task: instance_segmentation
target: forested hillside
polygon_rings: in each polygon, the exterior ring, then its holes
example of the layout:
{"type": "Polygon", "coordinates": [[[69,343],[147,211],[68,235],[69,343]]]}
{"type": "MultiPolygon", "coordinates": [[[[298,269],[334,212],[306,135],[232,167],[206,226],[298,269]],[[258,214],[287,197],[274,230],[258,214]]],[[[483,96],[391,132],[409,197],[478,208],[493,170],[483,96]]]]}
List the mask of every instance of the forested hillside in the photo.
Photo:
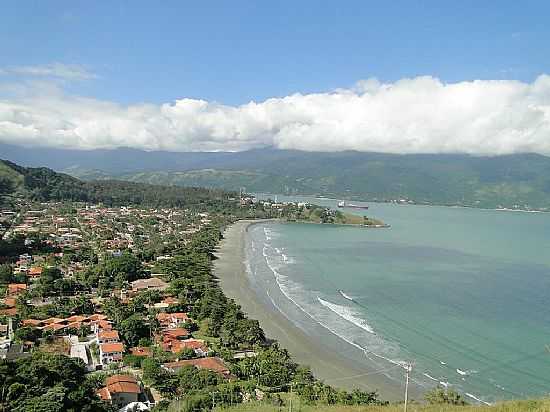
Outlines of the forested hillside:
{"type": "Polygon", "coordinates": [[[206,206],[222,208],[234,205],[235,201],[227,200],[236,195],[222,190],[187,187],[171,187],[112,180],[85,182],[65,174],[56,172],[47,168],[25,168],[8,161],[0,161],[0,195],[6,200],[17,198],[23,198],[35,201],[72,201],[97,203],[101,202],[107,205],[119,205],[138,204],[152,206],[176,206],[181,207],[206,206]]]}

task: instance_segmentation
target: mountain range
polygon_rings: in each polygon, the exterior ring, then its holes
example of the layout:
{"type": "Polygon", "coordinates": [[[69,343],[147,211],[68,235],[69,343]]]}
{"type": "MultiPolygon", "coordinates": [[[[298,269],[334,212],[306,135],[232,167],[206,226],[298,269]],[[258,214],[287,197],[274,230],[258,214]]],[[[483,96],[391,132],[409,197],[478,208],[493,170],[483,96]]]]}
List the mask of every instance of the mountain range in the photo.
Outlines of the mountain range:
{"type": "Polygon", "coordinates": [[[502,156],[473,156],[461,154],[388,154],[347,151],[343,152],[313,152],[267,148],[238,152],[187,152],[145,151],[127,148],[89,151],[41,148],[26,148],[12,145],[0,144],[0,157],[27,166],[44,166],[86,180],[115,179],[136,182],[177,186],[196,186],[237,190],[244,187],[249,192],[314,195],[372,201],[407,201],[424,204],[458,205],[471,207],[537,209],[544,210],[550,207],[550,157],[534,154],[518,154],[502,156]]]}

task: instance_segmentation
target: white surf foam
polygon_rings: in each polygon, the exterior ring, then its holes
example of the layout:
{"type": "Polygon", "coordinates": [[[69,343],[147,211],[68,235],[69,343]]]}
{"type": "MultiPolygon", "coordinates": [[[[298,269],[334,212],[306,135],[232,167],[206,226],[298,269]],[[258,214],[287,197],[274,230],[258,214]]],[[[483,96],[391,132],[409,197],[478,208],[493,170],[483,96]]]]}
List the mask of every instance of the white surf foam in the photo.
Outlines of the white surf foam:
{"type": "Polygon", "coordinates": [[[345,293],[343,293],[345,292],[341,290],[337,291],[346,299],[352,301],[354,301],[354,299],[345,293]]]}
{"type": "Polygon", "coordinates": [[[423,373],[424,376],[431,380],[434,380],[432,381],[438,382],[438,379],[433,377],[427,373],[423,373]]]}
{"type": "Polygon", "coordinates": [[[327,301],[317,296],[318,301],[323,305],[339,316],[348,321],[352,323],[362,329],[372,334],[375,334],[375,332],[371,326],[363,319],[357,316],[357,313],[353,309],[348,307],[335,304],[327,301]]]}
{"type": "MultiPolygon", "coordinates": [[[[299,294],[305,292],[301,286],[301,285],[291,281],[287,276],[281,274],[272,262],[270,262],[270,257],[267,253],[267,246],[265,246],[263,251],[267,265],[273,274],[276,282],[282,294],[305,314],[315,322],[320,325],[339,338],[351,345],[362,351],[369,360],[370,358],[368,354],[393,364],[403,367],[406,363],[404,361],[392,359],[388,357],[372,351],[360,345],[356,342],[340,332],[340,333],[326,323],[320,320],[308,311],[292,294],[292,292],[299,294]]],[[[364,325],[360,328],[367,330],[364,325]]],[[[371,328],[370,333],[374,333],[371,328]]]]}
{"type": "Polygon", "coordinates": [[[477,401],[486,405],[490,405],[492,404],[481,399],[470,393],[466,392],[465,391],[465,395],[477,401]]]}

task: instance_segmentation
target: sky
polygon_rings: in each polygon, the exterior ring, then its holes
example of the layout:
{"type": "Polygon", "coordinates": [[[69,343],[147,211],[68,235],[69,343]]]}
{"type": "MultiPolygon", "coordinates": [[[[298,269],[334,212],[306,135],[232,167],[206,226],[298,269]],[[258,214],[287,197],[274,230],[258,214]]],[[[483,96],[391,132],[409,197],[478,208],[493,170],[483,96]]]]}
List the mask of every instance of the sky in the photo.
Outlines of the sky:
{"type": "Polygon", "coordinates": [[[292,1],[238,1],[164,2],[5,1],[0,18],[0,142],[86,149],[126,146],[150,150],[243,150],[263,146],[307,150],[353,150],[401,153],[452,153],[493,154],[532,152],[550,155],[550,24],[550,3],[545,1],[292,1]]]}

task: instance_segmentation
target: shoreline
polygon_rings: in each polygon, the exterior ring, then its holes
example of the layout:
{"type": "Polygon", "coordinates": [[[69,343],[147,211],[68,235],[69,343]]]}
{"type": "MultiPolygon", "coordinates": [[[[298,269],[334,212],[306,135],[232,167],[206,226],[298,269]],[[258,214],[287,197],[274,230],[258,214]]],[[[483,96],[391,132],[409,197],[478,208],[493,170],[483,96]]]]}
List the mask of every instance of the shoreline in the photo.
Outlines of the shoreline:
{"type": "Polygon", "coordinates": [[[403,386],[383,376],[369,375],[374,372],[355,362],[336,353],[308,336],[281,313],[266,306],[261,300],[255,290],[251,287],[245,265],[245,236],[249,227],[255,224],[278,221],[271,219],[263,220],[241,220],[226,228],[224,232],[224,237],[216,253],[217,258],[214,263],[214,274],[218,278],[223,292],[230,298],[235,300],[249,317],[258,320],[267,338],[276,340],[281,346],[289,351],[296,363],[309,366],[316,377],[333,386],[350,390],[356,388],[366,391],[377,391],[381,399],[389,401],[400,401],[403,397],[403,386]]]}

